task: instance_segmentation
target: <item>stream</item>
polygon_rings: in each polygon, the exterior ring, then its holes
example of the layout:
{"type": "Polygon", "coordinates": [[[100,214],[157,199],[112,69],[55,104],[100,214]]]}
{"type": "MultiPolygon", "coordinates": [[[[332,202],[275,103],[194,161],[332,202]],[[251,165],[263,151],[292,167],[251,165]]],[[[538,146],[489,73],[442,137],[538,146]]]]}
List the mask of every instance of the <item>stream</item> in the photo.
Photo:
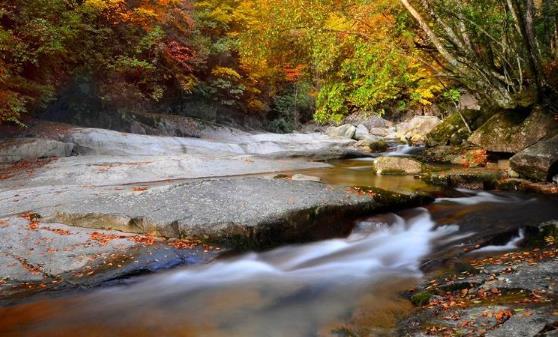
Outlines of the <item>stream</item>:
{"type": "Polygon", "coordinates": [[[418,190],[434,193],[439,197],[436,202],[426,207],[371,216],[354,221],[350,236],[305,244],[284,246],[266,252],[251,252],[236,256],[219,258],[210,264],[177,268],[155,274],[135,277],[117,285],[55,298],[47,298],[15,306],[0,308],[0,336],[35,336],[39,337],[62,336],[86,336],[253,337],[374,336],[391,336],[397,319],[411,311],[413,306],[400,295],[418,283],[428,262],[462,246],[466,240],[496,232],[510,233],[503,242],[494,242],[482,249],[484,253],[515,249],[522,238],[522,227],[558,218],[556,199],[541,196],[512,193],[493,193],[464,190],[442,191],[410,177],[377,177],[369,173],[370,160],[347,160],[337,162],[334,168],[304,171],[304,174],[320,176],[325,183],[348,185],[370,185],[404,192],[418,190]]]}

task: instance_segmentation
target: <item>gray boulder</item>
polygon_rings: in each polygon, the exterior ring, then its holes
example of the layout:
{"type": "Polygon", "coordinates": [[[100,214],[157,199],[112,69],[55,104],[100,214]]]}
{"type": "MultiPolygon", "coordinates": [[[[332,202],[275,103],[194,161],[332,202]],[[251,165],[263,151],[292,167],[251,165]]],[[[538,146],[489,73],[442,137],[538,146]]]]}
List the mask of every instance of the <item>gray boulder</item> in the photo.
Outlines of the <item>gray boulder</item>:
{"type": "Polygon", "coordinates": [[[539,142],[535,145],[531,146],[515,155],[510,160],[511,168],[522,176],[531,179],[539,181],[558,180],[555,175],[558,173],[558,135],[547,140],[539,142]]]}
{"type": "Polygon", "coordinates": [[[343,138],[347,138],[350,139],[354,138],[357,129],[354,125],[346,124],[338,127],[331,127],[326,130],[326,134],[331,137],[343,138]]]}
{"type": "Polygon", "coordinates": [[[354,139],[358,140],[362,140],[369,136],[369,132],[368,128],[364,125],[363,124],[359,124],[356,128],[354,139]]]}
{"type": "Polygon", "coordinates": [[[469,137],[468,141],[473,144],[492,152],[513,153],[517,153],[536,143],[541,140],[554,135],[558,133],[558,125],[553,118],[552,114],[546,113],[541,109],[535,109],[529,114],[514,112],[504,112],[496,114],[492,117],[469,137]]]}
{"type": "Polygon", "coordinates": [[[34,160],[39,158],[52,157],[66,157],[71,155],[74,145],[54,140],[30,138],[17,138],[15,139],[8,139],[0,142],[0,162],[9,163],[16,162],[22,160],[34,160]]]}
{"type": "Polygon", "coordinates": [[[380,157],[375,160],[374,165],[374,169],[378,175],[411,175],[418,174],[422,172],[422,167],[421,163],[415,160],[407,158],[397,157],[380,157]]]}
{"type": "Polygon", "coordinates": [[[371,112],[365,113],[359,112],[361,113],[356,113],[349,116],[345,118],[344,123],[349,124],[355,125],[362,124],[368,129],[375,128],[386,128],[392,126],[393,123],[371,112]]]}
{"type": "Polygon", "coordinates": [[[375,190],[376,195],[360,195],[351,193],[341,186],[334,187],[310,181],[298,181],[283,179],[252,178],[227,178],[208,180],[196,180],[173,185],[152,187],[144,191],[113,193],[67,202],[51,208],[41,208],[40,212],[46,220],[83,227],[110,228],[128,232],[155,233],[165,237],[192,237],[239,247],[251,245],[262,246],[312,239],[321,233],[320,229],[342,232],[339,218],[368,213],[387,206],[394,207],[410,204],[418,205],[423,196],[414,194],[408,196],[375,190]]]}
{"type": "Polygon", "coordinates": [[[432,130],[442,122],[438,117],[432,116],[414,116],[411,120],[401,123],[397,126],[396,137],[402,141],[406,142],[410,142],[414,144],[424,144],[427,136],[432,130]]]}
{"type": "Polygon", "coordinates": [[[387,137],[389,133],[389,129],[387,128],[380,128],[376,127],[370,129],[369,132],[371,135],[383,137],[387,137]]]}

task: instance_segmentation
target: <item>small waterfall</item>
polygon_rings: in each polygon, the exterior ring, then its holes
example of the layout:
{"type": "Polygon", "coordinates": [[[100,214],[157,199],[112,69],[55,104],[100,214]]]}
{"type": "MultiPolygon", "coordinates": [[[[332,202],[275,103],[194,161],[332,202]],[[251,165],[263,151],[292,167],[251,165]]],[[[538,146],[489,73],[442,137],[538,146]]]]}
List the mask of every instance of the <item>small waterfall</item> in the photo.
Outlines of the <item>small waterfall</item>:
{"type": "Polygon", "coordinates": [[[518,235],[512,238],[507,244],[503,245],[493,245],[485,246],[479,249],[477,249],[471,252],[472,253],[482,253],[491,252],[508,251],[513,250],[519,248],[519,244],[524,240],[525,236],[525,232],[523,229],[519,229],[518,235]]]}
{"type": "Polygon", "coordinates": [[[418,148],[408,145],[397,145],[393,151],[388,152],[383,155],[388,156],[405,156],[409,155],[418,148]]]}

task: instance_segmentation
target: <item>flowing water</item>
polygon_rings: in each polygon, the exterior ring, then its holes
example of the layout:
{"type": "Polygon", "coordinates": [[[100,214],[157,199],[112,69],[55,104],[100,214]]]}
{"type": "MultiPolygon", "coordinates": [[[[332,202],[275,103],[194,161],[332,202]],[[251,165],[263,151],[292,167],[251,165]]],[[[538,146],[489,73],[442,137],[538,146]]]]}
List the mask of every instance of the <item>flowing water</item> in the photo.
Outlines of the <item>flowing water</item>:
{"type": "MultiPolygon", "coordinates": [[[[265,252],[253,252],[238,256],[219,259],[207,265],[179,268],[156,274],[131,279],[125,284],[54,299],[45,299],[30,303],[0,309],[0,336],[104,336],[164,336],[251,337],[370,336],[390,336],[397,318],[411,310],[411,304],[400,296],[402,292],[415,286],[422,276],[421,267],[424,261],[445,249],[459,247],[466,240],[495,230],[515,232],[519,238],[523,226],[558,217],[557,199],[506,193],[497,194],[459,190],[451,192],[452,197],[440,198],[428,207],[372,216],[354,221],[354,229],[348,237],[298,245],[285,246],[265,252]]],[[[361,173],[366,164],[347,161],[333,170],[314,171],[325,179],[348,185],[362,175],[366,181],[357,185],[379,182],[361,173]]],[[[512,237],[511,241],[493,245],[485,250],[514,249],[520,240],[512,237]]],[[[410,189],[421,188],[420,183],[410,189]]]]}

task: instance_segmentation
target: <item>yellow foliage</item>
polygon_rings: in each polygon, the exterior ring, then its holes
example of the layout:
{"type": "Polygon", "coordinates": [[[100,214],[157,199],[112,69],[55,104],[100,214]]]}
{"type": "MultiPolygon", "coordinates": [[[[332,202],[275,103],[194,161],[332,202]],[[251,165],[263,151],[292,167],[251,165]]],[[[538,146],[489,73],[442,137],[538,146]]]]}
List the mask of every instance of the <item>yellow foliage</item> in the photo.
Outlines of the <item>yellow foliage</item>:
{"type": "Polygon", "coordinates": [[[216,65],[211,72],[212,75],[216,77],[226,78],[240,80],[242,77],[237,71],[231,68],[225,67],[217,66],[216,65]]]}
{"type": "Polygon", "coordinates": [[[178,81],[182,90],[186,93],[191,93],[194,88],[198,85],[199,81],[197,78],[191,75],[178,75],[176,78],[178,81]]]}
{"type": "Polygon", "coordinates": [[[252,99],[248,101],[248,105],[247,106],[250,111],[255,112],[264,112],[268,108],[266,104],[265,103],[258,99],[252,99]]]}
{"type": "Polygon", "coordinates": [[[325,28],[330,30],[337,31],[345,31],[351,29],[351,23],[347,18],[336,13],[332,13],[326,21],[325,24],[325,28]]]}
{"type": "Polygon", "coordinates": [[[125,4],[125,0],[86,0],[84,4],[84,5],[89,6],[102,11],[109,9],[118,7],[124,4],[125,4]]]}

